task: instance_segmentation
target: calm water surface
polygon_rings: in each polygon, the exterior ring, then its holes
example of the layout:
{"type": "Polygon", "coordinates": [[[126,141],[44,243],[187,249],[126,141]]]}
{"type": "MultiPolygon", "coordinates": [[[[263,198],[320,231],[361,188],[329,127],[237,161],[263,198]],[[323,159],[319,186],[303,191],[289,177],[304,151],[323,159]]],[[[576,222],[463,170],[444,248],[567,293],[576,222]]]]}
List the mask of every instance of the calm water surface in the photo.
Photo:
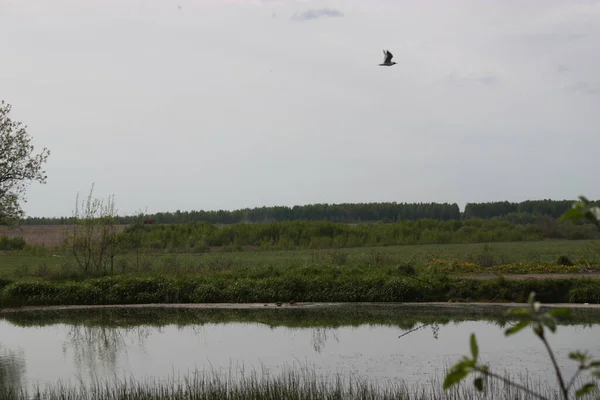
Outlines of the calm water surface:
{"type": "MultiPolygon", "coordinates": [[[[55,312],[47,315],[38,311],[32,319],[25,313],[5,314],[0,321],[0,377],[4,385],[19,385],[30,388],[60,381],[76,384],[81,380],[124,378],[167,378],[176,375],[186,375],[196,369],[238,374],[264,370],[274,374],[286,367],[307,366],[321,374],[353,374],[374,379],[399,379],[411,383],[427,383],[434,376],[442,376],[445,367],[469,352],[468,337],[473,331],[477,336],[482,360],[500,369],[507,369],[514,373],[529,371],[529,375],[555,382],[541,344],[529,329],[507,339],[498,321],[488,316],[442,315],[440,311],[421,311],[408,314],[400,308],[386,310],[382,316],[372,306],[362,314],[354,307],[350,318],[333,316],[329,327],[326,313],[313,318],[310,311],[295,311],[279,310],[267,314],[260,310],[247,310],[239,315],[228,311],[187,311],[183,320],[180,312],[167,310],[143,311],[129,310],[126,314],[97,310],[76,314],[72,311],[55,312]],[[436,327],[436,315],[441,318],[436,327]]],[[[561,364],[570,375],[574,371],[573,364],[567,358],[568,352],[577,349],[589,349],[595,357],[600,356],[600,323],[588,322],[561,326],[549,339],[561,364]]],[[[332,309],[331,314],[349,312],[332,309]]]]}

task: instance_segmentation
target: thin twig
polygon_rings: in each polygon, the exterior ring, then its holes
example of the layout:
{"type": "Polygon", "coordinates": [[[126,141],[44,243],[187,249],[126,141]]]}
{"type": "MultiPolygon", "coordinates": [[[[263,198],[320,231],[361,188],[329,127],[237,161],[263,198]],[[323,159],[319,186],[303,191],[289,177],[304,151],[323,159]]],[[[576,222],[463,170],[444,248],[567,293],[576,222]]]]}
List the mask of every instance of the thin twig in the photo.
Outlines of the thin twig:
{"type": "Polygon", "coordinates": [[[541,336],[540,337],[546,348],[548,352],[554,367],[560,386],[563,397],[566,400],[568,400],[568,392],[565,385],[560,369],[557,363],[553,353],[545,337],[541,336]]]}
{"type": "Polygon", "coordinates": [[[578,369],[573,376],[569,382],[566,387],[567,392],[568,392],[573,384],[574,384],[575,380],[582,370],[583,369],[579,368],[578,369]]]}

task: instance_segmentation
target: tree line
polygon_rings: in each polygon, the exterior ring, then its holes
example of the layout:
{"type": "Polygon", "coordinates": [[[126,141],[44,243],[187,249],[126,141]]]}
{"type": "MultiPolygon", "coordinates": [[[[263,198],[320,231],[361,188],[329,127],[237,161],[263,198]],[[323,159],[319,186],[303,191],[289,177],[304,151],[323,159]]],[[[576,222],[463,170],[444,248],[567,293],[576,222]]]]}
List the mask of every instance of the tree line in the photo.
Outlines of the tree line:
{"type": "Polygon", "coordinates": [[[518,203],[505,201],[501,202],[473,203],[467,203],[463,214],[465,219],[477,218],[484,219],[499,217],[516,220],[520,218],[526,218],[529,216],[546,216],[554,218],[558,218],[571,208],[574,202],[573,200],[529,200],[518,203]]]}
{"type": "MultiPolygon", "coordinates": [[[[430,219],[439,221],[501,218],[517,223],[534,223],[538,217],[558,218],[573,205],[574,200],[548,200],[529,200],[518,203],[509,201],[478,203],[467,203],[462,213],[457,203],[404,203],[390,202],[368,203],[314,204],[290,207],[282,206],[247,208],[230,211],[226,210],[206,211],[207,210],[190,211],[161,212],[146,216],[157,223],[174,224],[197,222],[205,222],[216,224],[256,223],[294,221],[323,221],[345,223],[413,221],[423,219],[430,219]]],[[[42,217],[29,217],[21,220],[21,225],[68,225],[73,221],[71,217],[48,218],[42,217]]],[[[140,215],[116,216],[116,222],[120,224],[132,224],[139,221],[140,215]]]]}

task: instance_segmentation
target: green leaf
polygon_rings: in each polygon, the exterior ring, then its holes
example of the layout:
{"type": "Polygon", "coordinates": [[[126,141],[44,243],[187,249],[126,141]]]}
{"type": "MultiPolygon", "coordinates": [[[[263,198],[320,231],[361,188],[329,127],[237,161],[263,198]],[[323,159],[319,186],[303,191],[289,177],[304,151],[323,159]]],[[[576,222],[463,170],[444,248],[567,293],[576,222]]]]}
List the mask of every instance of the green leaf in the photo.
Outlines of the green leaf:
{"type": "Polygon", "coordinates": [[[473,333],[472,332],[470,339],[470,347],[473,360],[477,360],[479,353],[478,346],[476,340],[475,334],[473,333]]]}
{"type": "Polygon", "coordinates": [[[510,328],[506,329],[505,333],[506,337],[514,334],[520,331],[529,325],[530,321],[526,320],[522,320],[524,321],[520,321],[517,325],[513,326],[510,328]]]}
{"type": "Polygon", "coordinates": [[[556,331],[556,322],[553,318],[548,316],[543,316],[545,317],[542,317],[540,322],[544,325],[548,327],[553,333],[556,331]]]}
{"type": "Polygon", "coordinates": [[[464,369],[469,371],[470,372],[471,371],[475,368],[476,364],[476,360],[473,360],[463,356],[462,360],[456,364],[454,365],[453,369],[464,369]]]}
{"type": "Polygon", "coordinates": [[[589,356],[584,352],[579,351],[569,352],[568,358],[572,360],[583,362],[589,358],[589,356]]]}
{"type": "Polygon", "coordinates": [[[446,390],[452,386],[459,383],[469,374],[469,371],[462,369],[452,370],[449,374],[446,375],[443,385],[443,389],[446,390]]]}
{"type": "Polygon", "coordinates": [[[480,377],[474,379],[474,385],[479,392],[483,391],[483,379],[480,377]]]}
{"type": "Polygon", "coordinates": [[[559,219],[559,221],[564,221],[568,220],[573,221],[577,221],[581,220],[584,216],[583,217],[582,207],[577,206],[578,203],[575,203],[574,208],[572,208],[566,211],[559,219]]]}
{"type": "Polygon", "coordinates": [[[597,387],[595,383],[591,382],[589,382],[582,386],[576,393],[576,398],[578,398],[591,393],[597,390],[597,387]]]}
{"type": "Polygon", "coordinates": [[[592,367],[600,367],[600,360],[595,360],[590,363],[591,368],[592,367]]]}
{"type": "Polygon", "coordinates": [[[548,311],[548,314],[555,318],[561,318],[571,316],[572,314],[571,310],[567,308],[555,308],[548,311]]]}
{"type": "Polygon", "coordinates": [[[531,314],[531,310],[528,308],[513,308],[515,309],[511,309],[506,312],[507,315],[518,316],[524,316],[529,317],[531,314]]]}
{"type": "Polygon", "coordinates": [[[443,386],[444,390],[459,382],[464,379],[467,375],[475,370],[476,361],[463,356],[460,361],[453,366],[448,374],[446,375],[443,386]]]}

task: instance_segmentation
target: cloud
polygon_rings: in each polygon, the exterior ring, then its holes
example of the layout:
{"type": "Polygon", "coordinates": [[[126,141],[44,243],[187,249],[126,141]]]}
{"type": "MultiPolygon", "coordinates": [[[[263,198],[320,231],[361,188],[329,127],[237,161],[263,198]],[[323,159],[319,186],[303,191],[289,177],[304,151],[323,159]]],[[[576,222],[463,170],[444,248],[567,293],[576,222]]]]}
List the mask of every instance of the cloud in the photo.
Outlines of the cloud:
{"type": "Polygon", "coordinates": [[[343,17],[344,15],[342,12],[336,9],[324,8],[320,9],[311,9],[301,12],[297,12],[292,16],[292,20],[302,21],[306,21],[315,19],[323,17],[343,17]]]}

